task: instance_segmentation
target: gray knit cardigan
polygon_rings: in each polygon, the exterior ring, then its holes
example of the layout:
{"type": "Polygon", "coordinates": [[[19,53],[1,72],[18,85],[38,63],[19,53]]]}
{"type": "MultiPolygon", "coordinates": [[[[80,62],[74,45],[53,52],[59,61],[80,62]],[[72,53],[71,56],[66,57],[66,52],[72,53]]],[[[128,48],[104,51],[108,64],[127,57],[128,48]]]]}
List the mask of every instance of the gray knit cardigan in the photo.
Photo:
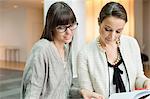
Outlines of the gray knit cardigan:
{"type": "Polygon", "coordinates": [[[45,39],[40,39],[33,47],[31,53],[26,63],[23,75],[21,93],[21,99],[67,99],[69,94],[69,90],[71,85],[72,79],[72,73],[71,68],[70,55],[68,54],[68,50],[66,46],[65,57],[65,62],[62,60],[59,54],[57,49],[52,42],[49,41],[45,39]]]}

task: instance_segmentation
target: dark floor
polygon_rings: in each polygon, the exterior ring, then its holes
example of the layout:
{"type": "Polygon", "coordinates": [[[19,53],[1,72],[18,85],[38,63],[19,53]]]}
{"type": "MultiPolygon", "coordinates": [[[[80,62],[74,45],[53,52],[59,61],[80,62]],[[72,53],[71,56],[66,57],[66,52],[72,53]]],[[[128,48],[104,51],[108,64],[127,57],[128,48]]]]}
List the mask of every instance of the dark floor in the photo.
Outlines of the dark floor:
{"type": "MultiPolygon", "coordinates": [[[[23,72],[18,70],[1,69],[0,69],[0,99],[20,99],[19,96],[20,98],[19,92],[20,94],[20,89],[22,77],[23,72]]],[[[78,91],[77,93],[78,87],[78,83],[77,79],[73,79],[73,83],[74,87],[72,87],[72,89],[71,94],[70,92],[72,98],[70,99],[82,99],[78,97],[79,93],[78,91]]],[[[148,68],[147,66],[145,70],[145,75],[148,77],[150,77],[150,67],[148,68]]]]}
{"type": "Polygon", "coordinates": [[[4,69],[0,69],[0,99],[20,99],[19,96],[21,83],[22,75],[22,71],[12,70],[4,69]]]}
{"type": "MultiPolygon", "coordinates": [[[[19,95],[20,91],[22,76],[23,72],[21,71],[16,70],[0,69],[0,99],[20,99],[20,93],[19,95]]],[[[78,79],[73,79],[73,86],[71,90],[70,97],[70,99],[80,99],[78,88],[79,87],[77,83],[78,83],[77,80],[78,79]]]]}

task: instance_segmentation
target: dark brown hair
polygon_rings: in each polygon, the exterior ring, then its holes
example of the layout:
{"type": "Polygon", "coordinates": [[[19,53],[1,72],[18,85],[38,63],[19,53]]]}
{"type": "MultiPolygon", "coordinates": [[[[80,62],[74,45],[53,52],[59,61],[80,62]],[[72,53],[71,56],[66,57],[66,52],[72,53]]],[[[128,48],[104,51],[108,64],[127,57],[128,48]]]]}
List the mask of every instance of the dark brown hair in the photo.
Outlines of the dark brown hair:
{"type": "Polygon", "coordinates": [[[127,14],[125,9],[120,3],[114,2],[110,2],[106,4],[102,9],[99,15],[98,22],[100,25],[104,19],[110,16],[112,16],[122,19],[126,22],[127,22],[127,14]]]}
{"type": "Polygon", "coordinates": [[[74,13],[72,9],[71,9],[69,5],[68,5],[64,2],[56,2],[52,4],[48,10],[46,18],[45,26],[43,32],[42,37],[41,35],[41,39],[44,38],[50,41],[53,41],[54,33],[53,31],[55,27],[57,27],[59,25],[66,25],[71,24],[76,22],[76,18],[74,13]]]}

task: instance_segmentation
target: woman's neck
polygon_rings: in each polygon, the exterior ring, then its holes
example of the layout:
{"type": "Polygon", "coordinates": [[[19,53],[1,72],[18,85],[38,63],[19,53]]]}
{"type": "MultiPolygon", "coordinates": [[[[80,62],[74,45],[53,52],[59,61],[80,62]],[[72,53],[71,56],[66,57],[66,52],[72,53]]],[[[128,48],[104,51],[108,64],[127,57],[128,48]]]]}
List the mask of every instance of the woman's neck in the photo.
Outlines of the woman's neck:
{"type": "Polygon", "coordinates": [[[64,50],[64,43],[59,42],[57,41],[53,41],[55,46],[58,48],[56,49],[64,50]]]}
{"type": "Polygon", "coordinates": [[[65,54],[64,47],[64,43],[58,42],[59,41],[54,41],[54,45],[55,45],[62,60],[64,60],[64,52],[65,54]]]}
{"type": "Polygon", "coordinates": [[[118,57],[118,48],[117,44],[112,44],[110,45],[106,45],[104,48],[105,51],[107,56],[108,62],[113,63],[115,62],[118,57]]]}
{"type": "Polygon", "coordinates": [[[118,57],[118,49],[119,45],[114,41],[115,42],[106,43],[104,42],[100,39],[98,39],[97,43],[99,47],[103,47],[101,48],[105,51],[107,58],[107,59],[109,63],[113,63],[117,60],[115,59],[118,59],[119,55],[118,57]]]}

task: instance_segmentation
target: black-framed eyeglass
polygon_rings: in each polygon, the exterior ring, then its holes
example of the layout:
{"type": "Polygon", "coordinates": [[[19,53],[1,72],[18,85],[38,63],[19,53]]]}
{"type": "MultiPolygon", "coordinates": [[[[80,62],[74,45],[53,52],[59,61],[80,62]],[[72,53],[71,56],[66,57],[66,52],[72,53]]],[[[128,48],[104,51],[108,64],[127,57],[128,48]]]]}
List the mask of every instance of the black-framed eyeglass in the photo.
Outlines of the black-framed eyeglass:
{"type": "Polygon", "coordinates": [[[59,25],[56,27],[56,31],[61,33],[66,31],[68,27],[71,31],[72,31],[76,29],[78,27],[78,23],[76,21],[75,23],[68,25],[70,26],[63,25],[59,25]]]}

